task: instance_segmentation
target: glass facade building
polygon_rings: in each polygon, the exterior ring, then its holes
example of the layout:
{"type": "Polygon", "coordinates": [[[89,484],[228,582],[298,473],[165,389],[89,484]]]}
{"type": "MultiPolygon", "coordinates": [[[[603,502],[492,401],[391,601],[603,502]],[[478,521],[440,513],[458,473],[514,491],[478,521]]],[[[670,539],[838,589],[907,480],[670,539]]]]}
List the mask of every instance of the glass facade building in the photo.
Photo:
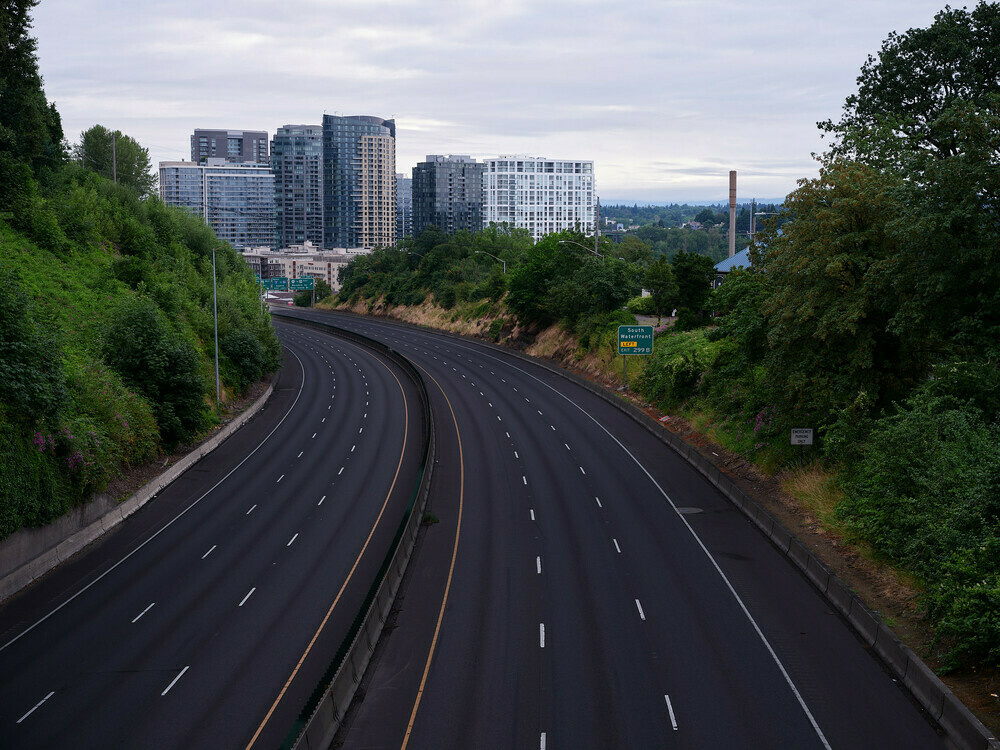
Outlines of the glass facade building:
{"type": "Polygon", "coordinates": [[[396,229],[397,241],[404,237],[413,236],[413,224],[412,211],[413,207],[412,196],[412,179],[402,174],[396,174],[397,205],[397,222],[396,229]]]}
{"type": "Polygon", "coordinates": [[[476,232],[483,228],[483,177],[485,165],[465,155],[450,156],[428,155],[425,162],[419,163],[413,168],[413,231],[415,236],[432,224],[450,235],[461,230],[476,232]]]}
{"type": "Polygon", "coordinates": [[[219,158],[210,158],[203,165],[186,162],[159,162],[159,195],[165,204],[188,208],[204,218],[220,238],[238,249],[249,247],[273,247],[275,243],[274,176],[269,167],[261,164],[228,163],[219,158]]]}
{"type": "Polygon", "coordinates": [[[396,240],[397,206],[395,168],[395,121],[368,116],[345,116],[323,115],[323,247],[328,248],[369,248],[394,246],[396,240]]]}
{"type": "Polygon", "coordinates": [[[269,163],[268,144],[268,132],[260,131],[195,129],[191,139],[191,162],[201,163],[210,158],[220,158],[228,162],[248,162],[264,164],[269,163]]]}
{"type": "Polygon", "coordinates": [[[287,125],[278,129],[271,143],[271,166],[274,173],[275,201],[275,217],[278,247],[283,248],[308,242],[320,248],[323,243],[323,128],[318,125],[287,125]]]}

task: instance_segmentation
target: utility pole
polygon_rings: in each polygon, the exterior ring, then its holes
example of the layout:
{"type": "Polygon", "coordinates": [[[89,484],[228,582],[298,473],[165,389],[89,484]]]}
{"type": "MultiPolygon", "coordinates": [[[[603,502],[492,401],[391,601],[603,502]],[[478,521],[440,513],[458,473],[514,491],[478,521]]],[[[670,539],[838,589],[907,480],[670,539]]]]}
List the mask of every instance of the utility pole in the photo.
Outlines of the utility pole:
{"type": "Polygon", "coordinates": [[[599,197],[596,198],[595,215],[595,246],[594,251],[596,255],[600,255],[599,250],[599,243],[598,245],[599,233],[600,207],[599,197]]]}
{"type": "Polygon", "coordinates": [[[217,393],[216,402],[218,407],[220,399],[219,359],[218,356],[218,337],[217,314],[216,266],[216,249],[213,247],[213,312],[214,328],[215,350],[215,364],[216,386],[217,393]]]}
{"type": "Polygon", "coordinates": [[[116,154],[116,139],[117,131],[112,131],[112,146],[113,168],[113,180],[116,185],[117,183],[117,177],[116,154]]]}
{"type": "Polygon", "coordinates": [[[729,193],[730,222],[729,235],[729,257],[735,256],[736,212],[737,186],[737,172],[733,169],[729,174],[730,178],[729,193]]]}

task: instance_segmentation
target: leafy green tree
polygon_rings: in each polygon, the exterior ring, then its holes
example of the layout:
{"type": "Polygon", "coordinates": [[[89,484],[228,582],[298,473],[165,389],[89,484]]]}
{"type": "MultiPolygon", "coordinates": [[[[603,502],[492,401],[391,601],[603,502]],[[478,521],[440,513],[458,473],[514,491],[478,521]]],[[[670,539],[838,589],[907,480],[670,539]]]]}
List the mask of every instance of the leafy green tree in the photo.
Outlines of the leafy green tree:
{"type": "Polygon", "coordinates": [[[678,287],[677,297],[679,322],[684,329],[704,324],[707,320],[708,312],[707,308],[711,294],[710,282],[714,264],[710,258],[696,253],[682,251],[676,254],[671,261],[672,271],[678,287]]]}
{"type": "Polygon", "coordinates": [[[156,179],[153,174],[148,150],[132,138],[117,131],[111,131],[98,124],[80,133],[80,142],[73,147],[74,156],[82,166],[110,179],[117,177],[117,182],[136,190],[141,197],[152,193],[156,184],[156,179]]]}
{"type": "Polygon", "coordinates": [[[625,237],[621,243],[606,249],[607,252],[616,257],[621,256],[627,261],[644,267],[649,265],[653,259],[653,252],[652,245],[631,234],[625,237]]]}
{"type": "MultiPolygon", "coordinates": [[[[146,298],[138,298],[126,302],[114,313],[103,339],[102,353],[107,364],[121,376],[125,384],[141,393],[150,401],[164,443],[168,448],[188,439],[205,423],[205,384],[199,372],[198,356],[194,346],[172,330],[166,317],[154,302],[146,298]]],[[[233,344],[234,349],[245,345],[245,338],[233,344]]]]}
{"type": "Polygon", "coordinates": [[[658,319],[657,325],[661,325],[663,313],[672,310],[677,301],[679,293],[679,288],[669,261],[665,256],[660,256],[652,263],[646,271],[644,282],[645,287],[650,291],[653,307],[658,319]]]}

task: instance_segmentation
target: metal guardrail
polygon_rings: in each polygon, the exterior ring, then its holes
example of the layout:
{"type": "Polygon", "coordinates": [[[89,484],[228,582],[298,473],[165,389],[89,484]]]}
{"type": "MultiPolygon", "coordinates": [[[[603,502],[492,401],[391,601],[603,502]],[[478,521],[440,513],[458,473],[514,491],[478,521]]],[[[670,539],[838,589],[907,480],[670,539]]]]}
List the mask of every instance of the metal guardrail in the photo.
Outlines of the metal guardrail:
{"type": "Polygon", "coordinates": [[[424,451],[416,484],[388,551],[357,615],[336,654],[282,744],[283,750],[312,750],[329,748],[353,699],[378,641],[414,548],[430,487],[436,454],[436,437],[428,393],[422,377],[406,357],[378,341],[332,325],[300,318],[275,309],[271,313],[295,324],[322,330],[379,352],[393,360],[417,386],[425,419],[424,451]]]}

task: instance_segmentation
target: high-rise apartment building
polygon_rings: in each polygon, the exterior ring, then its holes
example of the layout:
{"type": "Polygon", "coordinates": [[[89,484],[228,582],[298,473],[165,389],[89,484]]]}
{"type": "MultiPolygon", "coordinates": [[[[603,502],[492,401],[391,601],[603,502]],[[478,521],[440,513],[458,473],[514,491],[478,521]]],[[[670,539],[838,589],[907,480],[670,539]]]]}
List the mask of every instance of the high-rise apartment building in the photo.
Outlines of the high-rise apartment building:
{"type": "Polygon", "coordinates": [[[413,236],[412,205],[412,179],[402,174],[396,174],[397,211],[396,234],[398,240],[404,237],[413,236]]]}
{"type": "Polygon", "coordinates": [[[249,162],[267,164],[269,160],[268,149],[268,132],[261,131],[195,129],[191,139],[191,161],[199,163],[209,158],[221,158],[228,162],[249,162]]]}
{"type": "Polygon", "coordinates": [[[209,158],[202,164],[187,162],[159,162],[159,189],[161,198],[166,205],[186,207],[203,217],[219,237],[239,249],[249,247],[273,247],[275,242],[274,175],[266,165],[247,163],[228,163],[222,158],[209,158]]]}
{"type": "Polygon", "coordinates": [[[428,155],[425,161],[417,164],[413,169],[413,233],[418,236],[427,226],[434,225],[450,235],[462,229],[473,233],[483,228],[483,177],[485,165],[465,155],[428,155]]]}
{"type": "Polygon", "coordinates": [[[528,229],[536,241],[546,234],[569,229],[592,233],[595,229],[595,193],[593,161],[554,160],[528,156],[502,156],[485,160],[484,187],[484,224],[507,222],[515,227],[528,229]]]}
{"type": "Polygon", "coordinates": [[[284,248],[309,242],[318,247],[323,245],[323,130],[321,125],[286,125],[278,129],[271,143],[271,167],[274,174],[276,223],[278,247],[284,248]]]}
{"type": "Polygon", "coordinates": [[[386,247],[395,245],[397,211],[395,166],[395,121],[368,116],[345,116],[323,115],[324,248],[363,248],[386,247]]]}

